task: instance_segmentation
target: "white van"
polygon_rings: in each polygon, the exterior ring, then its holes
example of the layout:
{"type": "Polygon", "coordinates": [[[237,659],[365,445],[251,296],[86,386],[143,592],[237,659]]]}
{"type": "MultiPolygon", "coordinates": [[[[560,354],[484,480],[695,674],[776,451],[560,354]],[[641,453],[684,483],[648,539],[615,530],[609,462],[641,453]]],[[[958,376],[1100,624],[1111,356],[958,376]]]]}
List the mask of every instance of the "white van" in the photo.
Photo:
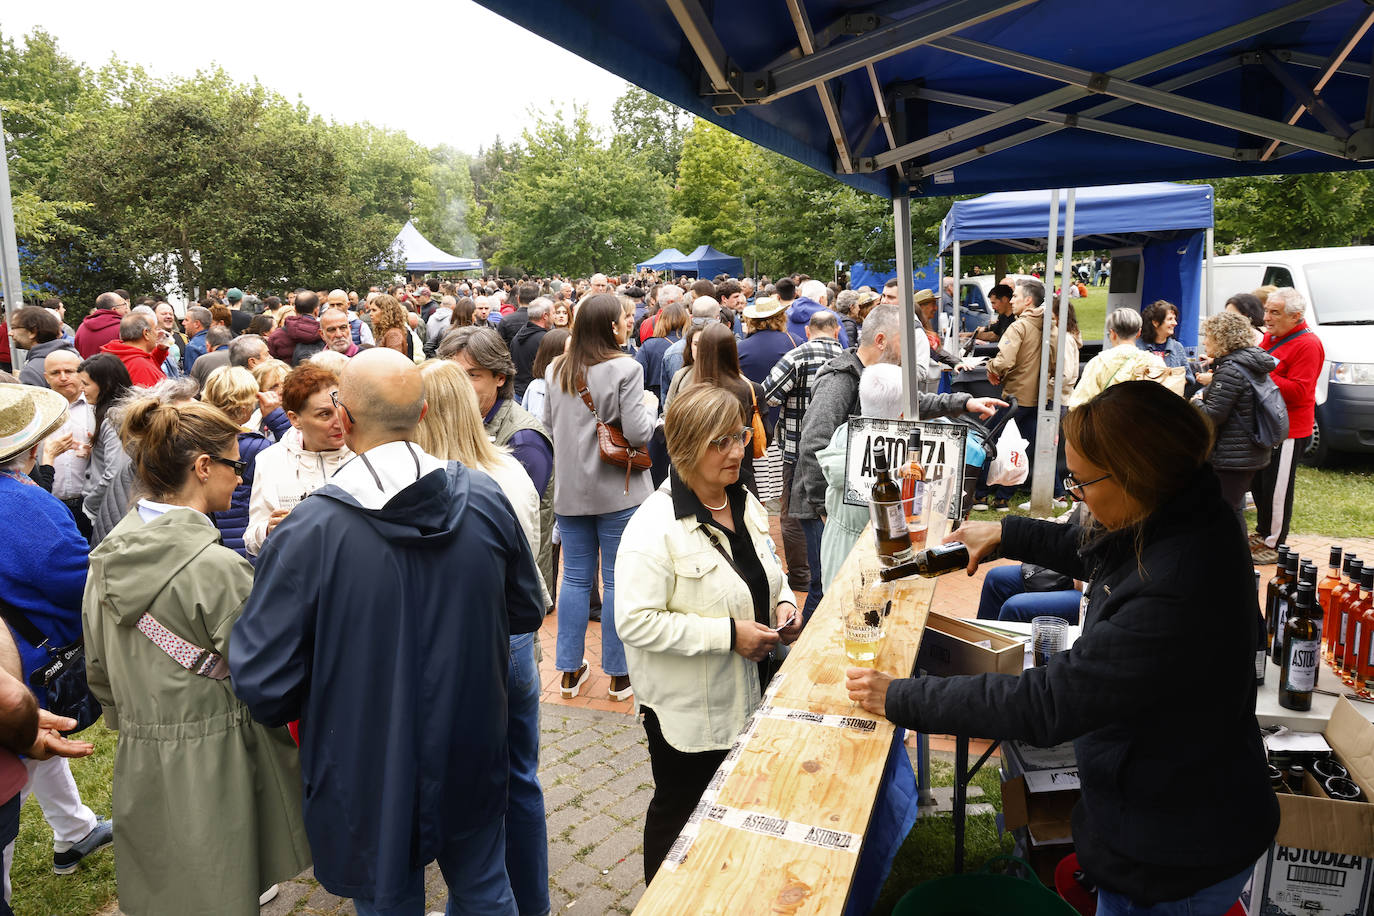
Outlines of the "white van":
{"type": "Polygon", "coordinates": [[[1211,310],[1220,311],[1230,296],[1266,285],[1296,288],[1309,302],[1306,321],[1323,343],[1326,363],[1317,385],[1316,429],[1304,460],[1310,464],[1323,464],[1332,452],[1374,453],[1374,245],[1264,252],[1218,257],[1212,261],[1211,310]]]}

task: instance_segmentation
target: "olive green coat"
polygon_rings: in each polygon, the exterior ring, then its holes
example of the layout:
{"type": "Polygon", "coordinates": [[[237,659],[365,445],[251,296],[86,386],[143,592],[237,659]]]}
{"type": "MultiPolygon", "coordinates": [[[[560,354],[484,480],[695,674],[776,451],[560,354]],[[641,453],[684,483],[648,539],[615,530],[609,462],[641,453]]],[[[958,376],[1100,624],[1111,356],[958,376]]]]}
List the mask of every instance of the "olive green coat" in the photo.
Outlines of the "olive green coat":
{"type": "Polygon", "coordinates": [[[274,883],[296,876],[311,864],[302,818],[298,751],[285,729],[269,729],[253,721],[227,680],[215,680],[190,673],[134,627],[145,611],[182,639],[222,655],[253,583],[249,563],[219,543],[219,533],[207,517],[189,509],[175,509],[145,524],[134,509],[93,552],[83,605],[88,681],[118,739],[113,786],[114,848],[120,909],[131,916],[213,913],[225,916],[257,916],[259,894],[274,883]]]}

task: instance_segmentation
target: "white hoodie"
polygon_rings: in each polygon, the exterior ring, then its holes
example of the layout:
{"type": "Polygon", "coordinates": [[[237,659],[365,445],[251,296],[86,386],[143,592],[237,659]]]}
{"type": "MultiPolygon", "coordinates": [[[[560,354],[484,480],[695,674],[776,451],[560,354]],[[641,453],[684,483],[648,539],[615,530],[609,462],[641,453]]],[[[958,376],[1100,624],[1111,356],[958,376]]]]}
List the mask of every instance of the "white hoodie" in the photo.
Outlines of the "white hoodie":
{"type": "Polygon", "coordinates": [[[283,508],[290,508],[327,482],[329,477],[354,454],[346,446],[330,451],[314,452],[305,450],[300,432],[293,427],[276,443],[263,450],[257,456],[249,507],[249,522],[244,538],[246,550],[251,556],[257,556],[267,536],[267,524],[272,513],[283,508]]]}

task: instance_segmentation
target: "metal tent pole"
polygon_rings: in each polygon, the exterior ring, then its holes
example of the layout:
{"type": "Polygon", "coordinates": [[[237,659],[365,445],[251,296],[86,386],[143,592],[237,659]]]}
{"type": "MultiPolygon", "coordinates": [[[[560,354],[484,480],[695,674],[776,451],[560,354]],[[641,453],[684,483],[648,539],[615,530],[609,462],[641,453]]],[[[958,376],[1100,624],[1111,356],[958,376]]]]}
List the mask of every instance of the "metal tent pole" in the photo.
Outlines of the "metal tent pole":
{"type": "MultiPolygon", "coordinates": [[[[0,119],[0,269],[3,273],[3,285],[5,320],[9,320],[13,313],[23,305],[15,222],[12,204],[7,155],[2,119],[0,119]]],[[[9,338],[12,368],[17,377],[23,362],[21,351],[12,334],[9,338]]]]}
{"type": "Polygon", "coordinates": [[[893,197],[894,227],[899,308],[901,312],[901,350],[904,384],[905,418],[918,419],[918,403],[920,391],[920,368],[916,364],[916,321],[913,306],[913,276],[910,205],[908,193],[904,192],[893,197]]]}
{"type": "Polygon", "coordinates": [[[1063,399],[1063,383],[1066,357],[1067,319],[1069,305],[1068,284],[1073,281],[1071,261],[1073,250],[1073,240],[1076,194],[1076,188],[1070,188],[1067,195],[1062,263],[1064,267],[1061,277],[1061,289],[1058,306],[1058,322],[1057,355],[1050,428],[1053,434],[1051,438],[1053,445],[1050,462],[1052,473],[1056,473],[1060,412],[1063,399]]]}
{"type": "MultiPolygon", "coordinates": [[[[1215,257],[1214,242],[1214,227],[1208,227],[1205,232],[1206,258],[1204,269],[1202,305],[1203,303],[1202,317],[1207,317],[1212,314],[1213,300],[1213,262],[1215,257]]],[[[1201,342],[1201,316],[1198,321],[1198,341],[1201,342]]]]}
{"type": "MultiPolygon", "coordinates": [[[[953,270],[954,288],[952,294],[952,326],[949,337],[953,345],[949,347],[952,352],[959,356],[958,344],[960,325],[960,301],[961,255],[960,242],[955,240],[953,250],[953,270]]],[[[939,280],[943,285],[943,276],[939,280]]],[[[936,333],[939,334],[939,329],[935,328],[936,333]]]]}
{"type": "Polygon", "coordinates": [[[1035,452],[1032,463],[1031,513],[1041,516],[1049,514],[1055,464],[1055,451],[1054,434],[1056,417],[1047,406],[1052,394],[1049,389],[1050,375],[1049,355],[1052,342],[1052,324],[1050,320],[1051,298],[1053,288],[1054,266],[1059,228],[1059,189],[1052,189],[1050,202],[1045,276],[1046,298],[1042,305],[1042,339],[1037,403],[1029,406],[1036,411],[1036,431],[1035,452]]]}

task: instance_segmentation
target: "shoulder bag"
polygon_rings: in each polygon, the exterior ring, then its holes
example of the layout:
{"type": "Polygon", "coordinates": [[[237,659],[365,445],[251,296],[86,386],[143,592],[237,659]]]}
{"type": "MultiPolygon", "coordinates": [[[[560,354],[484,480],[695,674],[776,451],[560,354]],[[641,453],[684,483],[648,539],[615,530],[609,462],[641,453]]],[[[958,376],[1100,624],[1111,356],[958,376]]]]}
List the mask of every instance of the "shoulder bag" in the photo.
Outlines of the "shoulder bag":
{"type": "Polygon", "coordinates": [[[4,598],[0,598],[0,616],[29,644],[48,653],[47,663],[35,669],[28,677],[29,685],[45,708],[56,714],[76,720],[76,728],[62,734],[69,735],[81,731],[93,724],[101,715],[101,706],[88,689],[83,638],[63,647],[50,647],[48,638],[19,609],[4,598]]]}
{"type": "Polygon", "coordinates": [[[652,459],[646,448],[631,445],[618,425],[605,422],[598,414],[584,380],[578,387],[579,395],[595,419],[599,456],[603,462],[619,467],[624,467],[626,472],[624,492],[628,495],[631,476],[634,470],[648,470],[652,464],[652,459]]]}
{"type": "Polygon", "coordinates": [[[753,443],[753,458],[758,459],[764,456],[767,446],[765,426],[760,414],[757,402],[757,396],[752,383],[745,382],[749,385],[752,404],[752,415],[751,420],[753,443]]]}

